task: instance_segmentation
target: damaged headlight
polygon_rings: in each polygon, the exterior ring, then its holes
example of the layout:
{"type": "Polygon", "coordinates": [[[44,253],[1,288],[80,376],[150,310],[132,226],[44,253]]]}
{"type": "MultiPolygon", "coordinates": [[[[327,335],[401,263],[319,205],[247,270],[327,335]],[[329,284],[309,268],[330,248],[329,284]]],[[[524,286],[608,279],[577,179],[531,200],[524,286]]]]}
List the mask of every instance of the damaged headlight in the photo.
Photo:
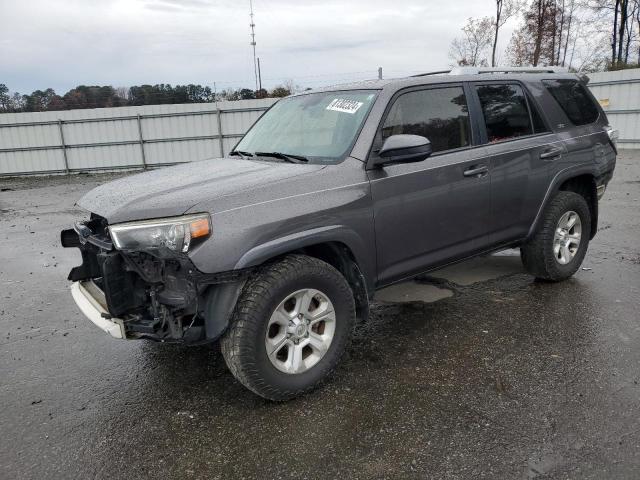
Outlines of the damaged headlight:
{"type": "Polygon", "coordinates": [[[116,248],[120,250],[141,251],[153,249],[159,249],[163,247],[176,252],[187,252],[195,240],[209,237],[211,230],[211,220],[209,214],[196,214],[185,216],[123,223],[109,226],[109,231],[116,248]]]}

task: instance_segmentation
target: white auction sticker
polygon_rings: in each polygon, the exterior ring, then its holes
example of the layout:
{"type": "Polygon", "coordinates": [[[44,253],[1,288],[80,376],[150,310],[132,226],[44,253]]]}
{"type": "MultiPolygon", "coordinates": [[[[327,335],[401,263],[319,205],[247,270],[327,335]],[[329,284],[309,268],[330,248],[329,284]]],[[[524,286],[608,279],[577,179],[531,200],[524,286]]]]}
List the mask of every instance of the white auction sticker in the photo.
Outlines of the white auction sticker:
{"type": "Polygon", "coordinates": [[[339,99],[334,99],[326,108],[326,110],[329,110],[342,112],[352,114],[356,113],[363,104],[363,102],[353,101],[355,100],[339,99]]]}

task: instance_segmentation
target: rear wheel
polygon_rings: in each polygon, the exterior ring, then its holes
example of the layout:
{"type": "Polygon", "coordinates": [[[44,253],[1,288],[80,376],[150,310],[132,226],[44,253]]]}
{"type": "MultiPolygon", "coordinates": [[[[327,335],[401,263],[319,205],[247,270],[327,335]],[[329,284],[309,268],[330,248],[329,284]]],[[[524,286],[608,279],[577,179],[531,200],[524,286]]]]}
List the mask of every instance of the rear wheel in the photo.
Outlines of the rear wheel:
{"type": "Polygon", "coordinates": [[[540,279],[551,281],[559,281],[569,278],[578,270],[586,254],[588,246],[591,228],[591,219],[589,207],[584,197],[576,193],[567,191],[562,191],[557,193],[545,210],[540,227],[532,239],[521,248],[521,257],[526,270],[540,279]]]}
{"type": "Polygon", "coordinates": [[[317,386],[334,370],[344,353],[355,323],[355,308],[352,291],[344,277],[332,266],[318,259],[301,255],[289,255],[280,261],[262,267],[247,283],[238,301],[229,329],[221,339],[221,350],[231,372],[243,385],[262,397],[278,401],[287,400],[311,390],[317,386]]]}

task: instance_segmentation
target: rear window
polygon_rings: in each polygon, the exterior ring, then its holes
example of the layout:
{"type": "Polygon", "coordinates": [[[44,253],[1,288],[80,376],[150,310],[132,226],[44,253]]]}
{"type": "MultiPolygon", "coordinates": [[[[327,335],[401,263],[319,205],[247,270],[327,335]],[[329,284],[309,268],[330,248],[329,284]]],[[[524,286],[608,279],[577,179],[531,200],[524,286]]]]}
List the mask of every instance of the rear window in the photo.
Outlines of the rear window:
{"type": "Polygon", "coordinates": [[[565,79],[567,80],[545,80],[542,82],[561,107],[571,122],[577,126],[589,124],[595,122],[599,116],[599,112],[597,107],[582,84],[577,81],[565,79]]]}

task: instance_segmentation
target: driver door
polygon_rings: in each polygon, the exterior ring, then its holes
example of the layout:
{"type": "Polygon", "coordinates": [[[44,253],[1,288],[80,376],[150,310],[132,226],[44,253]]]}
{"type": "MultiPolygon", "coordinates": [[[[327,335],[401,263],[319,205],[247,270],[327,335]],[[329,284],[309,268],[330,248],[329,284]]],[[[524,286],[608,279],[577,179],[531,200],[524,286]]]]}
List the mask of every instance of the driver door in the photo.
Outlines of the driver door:
{"type": "Polygon", "coordinates": [[[373,154],[380,149],[385,139],[394,134],[412,134],[424,136],[431,141],[433,154],[421,162],[389,165],[369,171],[374,213],[379,284],[384,285],[458,258],[462,258],[487,247],[490,227],[490,173],[484,147],[472,148],[474,138],[467,100],[462,84],[447,85],[404,91],[396,97],[384,120],[375,140],[373,154]]]}

